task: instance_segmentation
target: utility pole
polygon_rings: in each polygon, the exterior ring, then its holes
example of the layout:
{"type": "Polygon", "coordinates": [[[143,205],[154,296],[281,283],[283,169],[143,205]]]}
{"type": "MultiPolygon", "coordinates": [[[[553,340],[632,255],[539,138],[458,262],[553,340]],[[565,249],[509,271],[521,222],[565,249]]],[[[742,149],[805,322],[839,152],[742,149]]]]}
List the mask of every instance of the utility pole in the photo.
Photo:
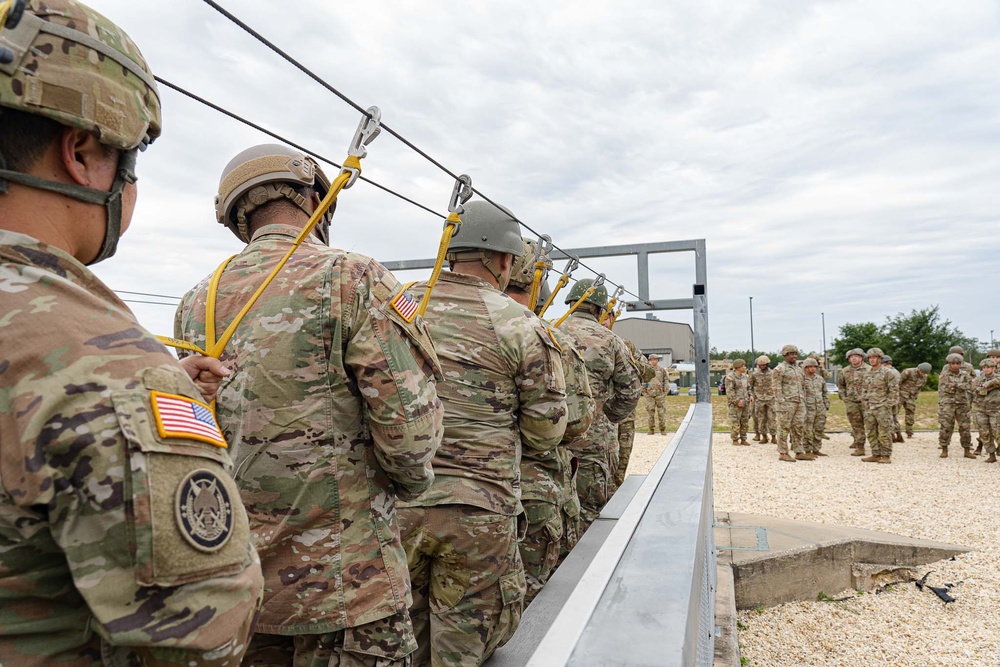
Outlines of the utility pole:
{"type": "Polygon", "coordinates": [[[994,336],[994,330],[990,330],[990,345],[991,349],[995,349],[994,336]]]}
{"type": "Polygon", "coordinates": [[[750,330],[751,346],[751,359],[749,365],[753,366],[753,359],[755,358],[755,354],[753,332],[753,315],[752,304],[753,298],[751,295],[749,298],[750,330]]]}
{"type": "Polygon", "coordinates": [[[825,332],[825,313],[821,312],[822,324],[822,335],[823,349],[824,369],[828,370],[828,365],[826,345],[825,332]]]}

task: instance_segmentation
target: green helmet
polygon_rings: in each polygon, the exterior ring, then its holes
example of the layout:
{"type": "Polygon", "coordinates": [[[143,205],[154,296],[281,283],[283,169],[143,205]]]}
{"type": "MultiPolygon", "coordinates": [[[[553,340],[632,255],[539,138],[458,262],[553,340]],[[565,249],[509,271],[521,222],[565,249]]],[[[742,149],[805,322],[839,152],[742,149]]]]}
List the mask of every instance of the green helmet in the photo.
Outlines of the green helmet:
{"type": "Polygon", "coordinates": [[[949,354],[958,354],[964,356],[964,349],[960,346],[956,345],[949,348],[949,354]]]}
{"type": "MultiPolygon", "coordinates": [[[[565,300],[566,305],[574,303],[581,298],[584,294],[593,284],[595,280],[587,278],[577,281],[569,292],[565,300]]],[[[603,283],[596,287],[593,293],[583,302],[598,306],[600,308],[606,308],[608,300],[608,294],[606,288],[603,283]]]]}
{"type": "Polygon", "coordinates": [[[446,258],[450,261],[465,261],[479,259],[496,279],[501,290],[506,289],[510,276],[501,274],[495,263],[494,253],[506,253],[518,258],[524,253],[524,245],[520,232],[520,227],[512,212],[484,201],[474,201],[464,205],[464,211],[460,215],[461,224],[451,237],[448,247],[446,258]]]}
{"type": "Polygon", "coordinates": [[[931,363],[923,362],[917,365],[918,370],[928,375],[932,370],[931,363]]]}
{"type": "Polygon", "coordinates": [[[159,95],[152,73],[135,44],[117,25],[85,5],[74,0],[32,0],[17,21],[9,20],[0,43],[0,107],[45,117],[63,125],[91,132],[105,145],[121,151],[116,178],[108,191],[32,176],[7,169],[5,160],[0,155],[0,194],[6,193],[7,181],[49,191],[84,202],[105,207],[107,219],[102,246],[92,265],[113,255],[121,234],[123,193],[127,184],[135,182],[136,150],[150,144],[161,132],[159,95]]]}
{"type": "Polygon", "coordinates": [[[889,354],[884,354],[882,357],[882,362],[885,364],[892,364],[893,362],[892,358],[889,354]]]}

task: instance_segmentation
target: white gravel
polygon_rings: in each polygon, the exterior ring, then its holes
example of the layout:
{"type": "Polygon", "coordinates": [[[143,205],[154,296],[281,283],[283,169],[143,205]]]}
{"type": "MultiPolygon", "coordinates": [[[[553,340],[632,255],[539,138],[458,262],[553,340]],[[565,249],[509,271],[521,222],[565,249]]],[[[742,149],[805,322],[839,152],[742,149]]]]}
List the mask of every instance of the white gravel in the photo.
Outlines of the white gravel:
{"type": "MultiPolygon", "coordinates": [[[[715,508],[719,511],[735,511],[885,531],[972,547],[974,552],[916,569],[919,575],[933,569],[927,583],[938,586],[954,582],[956,602],[945,605],[932,593],[904,583],[882,594],[853,595],[849,601],[792,603],[766,609],[740,612],[740,643],[744,664],[757,667],[1000,666],[1000,492],[1000,465],[962,458],[956,434],[947,460],[938,459],[936,431],[894,445],[893,465],[866,464],[849,455],[849,436],[835,433],[822,449],[830,455],[815,462],[779,463],[774,444],[732,447],[727,433],[714,435],[715,508]]],[[[669,439],[638,433],[629,472],[646,473],[669,439]]],[[[825,591],[832,598],[850,595],[853,591],[825,591]]]]}

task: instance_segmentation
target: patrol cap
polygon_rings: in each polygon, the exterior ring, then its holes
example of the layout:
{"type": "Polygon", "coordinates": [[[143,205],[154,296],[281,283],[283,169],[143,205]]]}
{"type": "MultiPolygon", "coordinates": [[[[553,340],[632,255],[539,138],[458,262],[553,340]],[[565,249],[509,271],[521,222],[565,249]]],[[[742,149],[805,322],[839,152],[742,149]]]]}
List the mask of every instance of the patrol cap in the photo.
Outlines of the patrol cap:
{"type": "Polygon", "coordinates": [[[987,357],[980,361],[980,368],[992,367],[996,368],[997,364],[995,360],[991,358],[987,357]]]}
{"type": "Polygon", "coordinates": [[[955,363],[961,364],[963,361],[962,355],[955,353],[949,353],[946,358],[946,362],[950,364],[955,363]]]}
{"type": "Polygon", "coordinates": [[[733,361],[732,365],[733,369],[742,368],[746,366],[746,364],[745,360],[741,359],[737,359],[733,361]]]}
{"type": "Polygon", "coordinates": [[[847,352],[847,356],[848,358],[854,355],[862,357],[866,356],[863,350],[859,348],[854,348],[847,352]]]}
{"type": "Polygon", "coordinates": [[[789,354],[798,354],[799,352],[798,348],[794,345],[786,344],[780,351],[781,356],[785,356],[789,354]]]}
{"type": "Polygon", "coordinates": [[[931,363],[923,362],[917,365],[918,370],[928,375],[932,370],[931,363]]]}
{"type": "Polygon", "coordinates": [[[960,346],[955,345],[950,348],[949,349],[949,354],[953,353],[956,354],[962,355],[964,358],[964,349],[960,346]]]}
{"type": "Polygon", "coordinates": [[[769,365],[771,362],[770,358],[766,355],[760,355],[756,360],[754,364],[758,366],[766,364],[769,365]]]}
{"type": "MultiPolygon", "coordinates": [[[[592,285],[595,280],[587,278],[577,281],[566,297],[565,303],[570,304],[574,303],[581,298],[592,285]]],[[[601,283],[595,290],[584,302],[595,305],[601,308],[605,308],[608,301],[608,294],[605,286],[601,283]]]]}
{"type": "Polygon", "coordinates": [[[818,367],[819,365],[818,361],[810,356],[809,358],[805,359],[802,364],[803,368],[810,367],[818,367]]]}
{"type": "Polygon", "coordinates": [[[870,357],[876,357],[883,358],[884,354],[882,350],[876,347],[871,347],[867,352],[865,356],[870,357]]]}

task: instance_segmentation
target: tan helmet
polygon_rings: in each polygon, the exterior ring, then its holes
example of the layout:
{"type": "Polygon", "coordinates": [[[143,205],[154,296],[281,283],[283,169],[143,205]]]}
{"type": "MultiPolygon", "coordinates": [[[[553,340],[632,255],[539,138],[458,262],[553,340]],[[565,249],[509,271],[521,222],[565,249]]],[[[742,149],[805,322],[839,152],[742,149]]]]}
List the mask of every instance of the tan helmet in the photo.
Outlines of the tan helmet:
{"type": "MultiPolygon", "coordinates": [[[[312,213],[307,196],[302,195],[301,188],[313,187],[322,199],[330,189],[330,182],[315,160],[301,152],[286,146],[277,144],[261,144],[242,151],[231,160],[223,170],[215,200],[217,221],[227,227],[243,242],[250,243],[250,233],[247,218],[253,211],[270,202],[281,199],[287,199],[308,214],[312,213]]],[[[324,217],[316,226],[316,234],[324,244],[329,244],[329,229],[336,203],[335,201],[324,217]]]]}
{"type": "Polygon", "coordinates": [[[955,353],[949,353],[946,358],[946,362],[949,364],[956,363],[960,364],[963,363],[963,359],[962,355],[955,353]]]}
{"type": "Polygon", "coordinates": [[[785,356],[789,354],[798,354],[799,352],[798,348],[794,345],[788,344],[784,345],[780,352],[780,356],[785,356]]]}
{"type": "Polygon", "coordinates": [[[770,365],[771,361],[770,357],[766,355],[760,355],[755,361],[755,366],[766,365],[770,365]]]}
{"type": "Polygon", "coordinates": [[[964,358],[964,349],[960,346],[955,345],[950,348],[949,349],[949,354],[958,354],[963,356],[964,358]]]}
{"type": "MultiPolygon", "coordinates": [[[[510,279],[510,284],[525,290],[530,290],[534,280],[536,258],[539,254],[539,246],[536,240],[523,238],[523,255],[514,258],[510,279]]],[[[543,282],[548,272],[552,267],[552,262],[543,246],[540,258],[546,265],[542,278],[543,282]]]]}
{"type": "Polygon", "coordinates": [[[114,255],[122,229],[122,202],[125,185],[135,182],[136,150],[152,143],[161,131],[161,114],[159,94],[152,73],[137,47],[123,30],[98,12],[74,0],[31,0],[21,17],[9,16],[0,41],[0,107],[48,118],[60,124],[94,133],[102,144],[121,151],[116,177],[108,191],[28,175],[8,169],[0,155],[0,194],[6,193],[7,181],[52,192],[84,202],[106,207],[106,222],[103,243],[93,264],[114,255]]]}
{"type": "Polygon", "coordinates": [[[804,360],[802,364],[803,368],[812,367],[818,367],[819,365],[818,361],[815,358],[809,357],[804,360]]]}
{"type": "Polygon", "coordinates": [[[931,363],[923,362],[917,365],[918,370],[925,374],[929,374],[932,370],[931,363]]]}
{"type": "Polygon", "coordinates": [[[879,348],[873,347],[869,349],[865,355],[867,357],[875,357],[882,358],[884,355],[883,351],[879,348]]]}
{"type": "Polygon", "coordinates": [[[745,360],[741,359],[735,359],[732,364],[732,368],[735,369],[742,368],[746,366],[746,364],[745,360]]]}
{"type": "Polygon", "coordinates": [[[997,364],[995,360],[989,357],[985,357],[987,358],[982,359],[980,363],[980,368],[991,367],[996,368],[997,364]]]}
{"type": "Polygon", "coordinates": [[[649,355],[649,357],[648,357],[650,361],[654,360],[658,360],[662,357],[658,354],[654,353],[649,355]]]}
{"type": "Polygon", "coordinates": [[[991,349],[987,352],[987,356],[992,357],[1000,357],[1000,350],[993,348],[995,349],[991,349]]]}
{"type": "Polygon", "coordinates": [[[854,355],[860,356],[861,358],[865,357],[865,354],[863,350],[859,348],[854,348],[847,352],[846,356],[849,358],[854,355]]]}

